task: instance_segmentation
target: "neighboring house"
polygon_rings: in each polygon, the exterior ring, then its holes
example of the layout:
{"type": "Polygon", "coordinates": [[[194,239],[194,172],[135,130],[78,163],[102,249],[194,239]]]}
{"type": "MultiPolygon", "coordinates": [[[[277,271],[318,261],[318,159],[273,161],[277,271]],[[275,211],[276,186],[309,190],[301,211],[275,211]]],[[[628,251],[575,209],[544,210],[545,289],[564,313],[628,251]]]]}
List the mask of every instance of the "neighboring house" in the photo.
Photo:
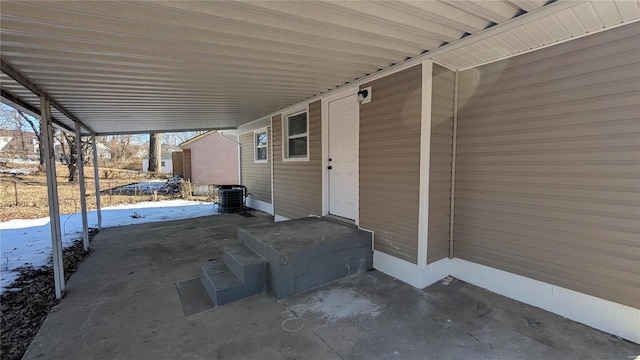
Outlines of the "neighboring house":
{"type": "Polygon", "coordinates": [[[239,184],[239,152],[238,137],[232,132],[211,131],[200,135],[180,144],[180,146],[183,150],[183,178],[191,180],[193,192],[198,195],[207,194],[209,190],[209,185],[239,184]]]}
{"type": "MultiPolygon", "coordinates": [[[[106,145],[102,143],[98,142],[96,142],[96,149],[99,161],[100,160],[110,160],[111,158],[111,149],[106,145]]],[[[93,150],[89,151],[89,155],[92,156],[92,151],[93,150]]]]}
{"type": "Polygon", "coordinates": [[[13,140],[13,137],[11,136],[6,136],[2,135],[4,136],[0,136],[0,151],[5,151],[5,147],[13,140]]]}
{"type": "MultiPolygon", "coordinates": [[[[160,172],[164,174],[171,174],[173,170],[172,157],[172,153],[162,153],[161,156],[161,170],[160,172]]],[[[143,174],[148,172],[149,164],[149,159],[145,157],[142,161],[142,170],[143,174]]]]}
{"type": "MultiPolygon", "coordinates": [[[[105,144],[100,142],[96,142],[96,149],[98,160],[106,161],[107,160],[111,160],[112,156],[112,152],[110,147],[105,144]]],[[[84,157],[85,163],[93,161],[93,147],[88,146],[84,148],[84,157]]]]}
{"type": "Polygon", "coordinates": [[[422,289],[449,274],[507,296],[636,341],[640,306],[638,207],[640,203],[639,141],[640,135],[640,52],[638,44],[639,23],[633,23],[487,64],[455,72],[431,60],[381,76],[369,78],[239,127],[242,152],[242,183],[248,187],[254,206],[274,214],[277,221],[304,217],[334,215],[374,233],[374,268],[422,289]],[[357,93],[367,89],[367,97],[360,104],[357,93]]]}
{"type": "Polygon", "coordinates": [[[37,136],[33,132],[12,130],[0,129],[0,150],[5,156],[37,159],[39,153],[37,136]]]}

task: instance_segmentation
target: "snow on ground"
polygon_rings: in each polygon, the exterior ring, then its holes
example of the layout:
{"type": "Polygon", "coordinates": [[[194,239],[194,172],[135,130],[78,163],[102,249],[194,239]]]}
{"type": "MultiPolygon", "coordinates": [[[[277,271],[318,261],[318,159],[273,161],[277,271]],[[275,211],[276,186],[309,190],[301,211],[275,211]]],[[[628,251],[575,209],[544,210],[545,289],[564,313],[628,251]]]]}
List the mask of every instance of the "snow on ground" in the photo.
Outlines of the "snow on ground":
{"type": "Polygon", "coordinates": [[[0,169],[0,173],[5,173],[17,175],[30,175],[34,173],[36,171],[32,169],[0,169]]]}
{"type": "MultiPolygon", "coordinates": [[[[52,251],[49,217],[37,219],[15,220],[0,223],[0,293],[4,292],[5,287],[15,281],[18,275],[16,268],[26,265],[37,267],[45,265],[49,262],[52,251]]],[[[146,202],[106,207],[102,209],[102,228],[136,224],[193,218],[218,214],[212,203],[181,200],[165,200],[156,202],[146,202]]],[[[63,247],[71,246],[74,240],[82,237],[82,219],[80,213],[60,215],[63,247]]],[[[89,227],[97,227],[97,214],[95,210],[87,213],[89,227]]]]}
{"type": "Polygon", "coordinates": [[[119,190],[126,190],[142,192],[146,193],[150,193],[154,191],[158,191],[162,189],[166,184],[166,180],[151,180],[147,182],[143,182],[127,185],[117,188],[119,190]]]}
{"type": "Polygon", "coordinates": [[[28,159],[24,159],[4,158],[0,158],[0,162],[13,163],[26,164],[30,164],[37,165],[38,163],[38,161],[36,160],[28,159]]]}

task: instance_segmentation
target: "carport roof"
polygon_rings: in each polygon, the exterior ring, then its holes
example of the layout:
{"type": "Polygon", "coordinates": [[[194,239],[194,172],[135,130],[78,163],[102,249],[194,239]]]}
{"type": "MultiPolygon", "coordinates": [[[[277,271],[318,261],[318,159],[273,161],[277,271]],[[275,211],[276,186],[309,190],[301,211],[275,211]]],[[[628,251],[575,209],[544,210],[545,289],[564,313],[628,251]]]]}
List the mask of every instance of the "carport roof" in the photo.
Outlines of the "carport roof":
{"type": "Polygon", "coordinates": [[[1,85],[3,101],[39,113],[39,95],[47,95],[54,105],[53,116],[58,124],[72,130],[75,121],[81,121],[86,132],[103,134],[233,128],[370,75],[429,58],[452,69],[468,68],[632,21],[640,18],[640,6],[637,1],[558,1],[549,3],[545,0],[460,1],[437,1],[348,2],[326,1],[267,1],[245,2],[219,1],[199,2],[187,1],[165,2],[148,1],[126,2],[105,1],[39,2],[3,1],[1,5],[0,35],[2,68],[1,85]]]}

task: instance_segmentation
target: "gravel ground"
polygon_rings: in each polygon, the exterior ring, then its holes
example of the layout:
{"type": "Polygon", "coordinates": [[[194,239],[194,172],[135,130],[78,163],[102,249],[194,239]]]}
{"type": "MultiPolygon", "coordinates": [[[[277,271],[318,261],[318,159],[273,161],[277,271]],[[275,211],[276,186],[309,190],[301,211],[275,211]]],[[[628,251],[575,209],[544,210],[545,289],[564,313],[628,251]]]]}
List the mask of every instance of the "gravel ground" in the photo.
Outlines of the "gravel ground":
{"type": "MultiPolygon", "coordinates": [[[[0,331],[0,360],[6,360],[21,359],[24,353],[37,333],[50,310],[59,302],[55,297],[53,270],[51,266],[39,267],[41,268],[26,267],[20,268],[20,276],[7,290],[0,298],[0,310],[1,314],[0,331]]],[[[91,252],[85,252],[81,240],[76,240],[71,247],[64,250],[64,261],[65,282],[76,271],[78,264],[91,252]]],[[[95,232],[90,232],[90,240],[94,239],[95,232]]]]}

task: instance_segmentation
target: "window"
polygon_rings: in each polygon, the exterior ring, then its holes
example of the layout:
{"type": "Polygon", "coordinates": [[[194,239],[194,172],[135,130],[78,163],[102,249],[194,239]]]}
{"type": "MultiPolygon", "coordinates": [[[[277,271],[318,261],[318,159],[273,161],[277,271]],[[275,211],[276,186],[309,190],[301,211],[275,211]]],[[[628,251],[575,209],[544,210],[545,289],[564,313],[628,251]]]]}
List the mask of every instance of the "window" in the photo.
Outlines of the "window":
{"type": "Polygon", "coordinates": [[[254,133],[255,149],[255,159],[254,157],[255,162],[268,162],[268,137],[266,129],[254,133]]]}
{"type": "Polygon", "coordinates": [[[161,165],[162,167],[166,166],[165,161],[161,161],[161,165]]]}
{"type": "Polygon", "coordinates": [[[308,122],[307,111],[297,113],[287,116],[284,124],[283,135],[284,133],[285,158],[292,159],[308,159],[308,122]]]}

